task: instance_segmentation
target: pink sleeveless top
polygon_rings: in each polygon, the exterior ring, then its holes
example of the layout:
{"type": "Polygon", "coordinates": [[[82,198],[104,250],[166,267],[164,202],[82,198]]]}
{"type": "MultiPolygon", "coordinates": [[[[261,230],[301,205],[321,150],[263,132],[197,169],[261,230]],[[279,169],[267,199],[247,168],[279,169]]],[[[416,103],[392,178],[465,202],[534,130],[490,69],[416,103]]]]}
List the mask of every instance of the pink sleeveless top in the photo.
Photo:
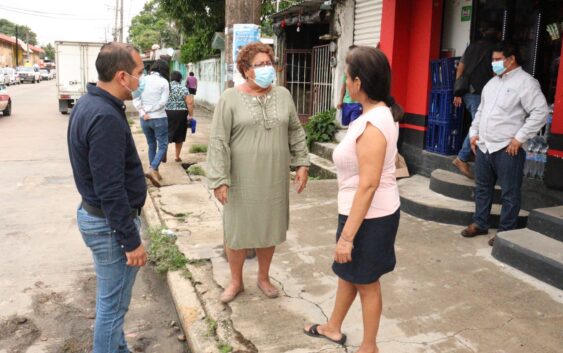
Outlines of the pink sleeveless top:
{"type": "Polygon", "coordinates": [[[399,191],[395,176],[395,164],[397,152],[397,143],[399,131],[398,123],[394,121],[390,109],[386,107],[376,107],[363,114],[356,120],[350,124],[346,136],[336,148],[333,153],[333,160],[337,169],[338,187],[338,213],[344,215],[349,215],[359,183],[359,168],[356,147],[357,140],[364,132],[368,123],[379,129],[385,138],[387,143],[384,163],[380,182],[365,218],[368,219],[382,217],[393,214],[400,207],[399,191]]]}

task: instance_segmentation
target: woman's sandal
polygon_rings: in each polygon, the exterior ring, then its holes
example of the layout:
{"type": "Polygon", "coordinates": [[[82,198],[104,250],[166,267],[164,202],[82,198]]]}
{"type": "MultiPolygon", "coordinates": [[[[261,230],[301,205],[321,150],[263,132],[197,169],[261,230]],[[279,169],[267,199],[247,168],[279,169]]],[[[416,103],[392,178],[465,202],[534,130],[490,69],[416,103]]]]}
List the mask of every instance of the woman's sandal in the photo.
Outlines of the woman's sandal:
{"type": "Polygon", "coordinates": [[[345,334],[341,334],[341,338],[339,340],[335,340],[325,335],[321,334],[318,330],[318,328],[319,324],[314,324],[307,330],[304,329],[304,333],[309,336],[319,338],[323,338],[337,344],[344,345],[345,343],[347,338],[345,334]]]}

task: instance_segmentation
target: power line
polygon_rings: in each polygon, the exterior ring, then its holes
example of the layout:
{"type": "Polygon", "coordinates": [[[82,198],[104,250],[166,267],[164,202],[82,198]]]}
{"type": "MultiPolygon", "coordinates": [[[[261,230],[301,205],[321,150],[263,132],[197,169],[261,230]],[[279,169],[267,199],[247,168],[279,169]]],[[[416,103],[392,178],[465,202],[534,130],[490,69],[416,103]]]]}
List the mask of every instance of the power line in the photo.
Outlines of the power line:
{"type": "Polygon", "coordinates": [[[94,21],[106,20],[109,18],[99,18],[85,17],[81,17],[77,15],[56,13],[42,12],[31,10],[22,9],[10,7],[4,5],[0,5],[0,9],[10,12],[15,13],[38,17],[57,19],[72,20],[89,21],[87,20],[94,21]]]}

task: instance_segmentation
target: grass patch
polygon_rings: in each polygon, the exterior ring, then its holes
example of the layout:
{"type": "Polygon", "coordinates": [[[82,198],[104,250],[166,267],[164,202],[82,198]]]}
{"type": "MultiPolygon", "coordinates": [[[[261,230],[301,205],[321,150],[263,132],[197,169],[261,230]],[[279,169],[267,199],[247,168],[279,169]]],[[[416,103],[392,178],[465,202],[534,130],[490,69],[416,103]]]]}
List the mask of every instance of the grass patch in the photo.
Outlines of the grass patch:
{"type": "Polygon", "coordinates": [[[321,180],[321,177],[319,176],[310,176],[309,175],[308,180],[321,180]]]}
{"type": "Polygon", "coordinates": [[[214,336],[216,335],[217,325],[217,321],[208,317],[206,319],[208,327],[208,335],[210,336],[214,336]]]}
{"type": "Polygon", "coordinates": [[[219,351],[222,353],[228,353],[232,352],[233,348],[229,345],[225,343],[220,343],[218,346],[219,351]]]}
{"type": "Polygon", "coordinates": [[[190,175],[195,176],[204,176],[206,175],[205,172],[202,167],[196,164],[197,165],[192,165],[187,169],[187,173],[190,175]]]}
{"type": "Polygon", "coordinates": [[[207,151],[207,145],[203,144],[195,144],[191,146],[189,152],[192,153],[206,153],[207,151]]]}
{"type": "Polygon", "coordinates": [[[185,268],[187,260],[183,253],[181,253],[175,243],[177,237],[173,236],[168,236],[161,233],[162,229],[160,228],[152,228],[148,230],[150,245],[148,251],[149,261],[154,264],[158,273],[164,273],[185,268]]]}

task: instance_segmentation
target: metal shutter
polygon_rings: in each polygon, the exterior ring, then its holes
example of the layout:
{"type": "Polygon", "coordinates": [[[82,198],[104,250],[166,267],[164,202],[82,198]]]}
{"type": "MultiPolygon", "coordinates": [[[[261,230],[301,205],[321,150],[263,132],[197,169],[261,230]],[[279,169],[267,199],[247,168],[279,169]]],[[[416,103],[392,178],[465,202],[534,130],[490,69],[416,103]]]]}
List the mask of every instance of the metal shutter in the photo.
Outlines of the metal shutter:
{"type": "Polygon", "coordinates": [[[381,21],[382,15],[383,0],[355,0],[354,35],[354,44],[357,45],[376,47],[380,40],[381,21]]]}

